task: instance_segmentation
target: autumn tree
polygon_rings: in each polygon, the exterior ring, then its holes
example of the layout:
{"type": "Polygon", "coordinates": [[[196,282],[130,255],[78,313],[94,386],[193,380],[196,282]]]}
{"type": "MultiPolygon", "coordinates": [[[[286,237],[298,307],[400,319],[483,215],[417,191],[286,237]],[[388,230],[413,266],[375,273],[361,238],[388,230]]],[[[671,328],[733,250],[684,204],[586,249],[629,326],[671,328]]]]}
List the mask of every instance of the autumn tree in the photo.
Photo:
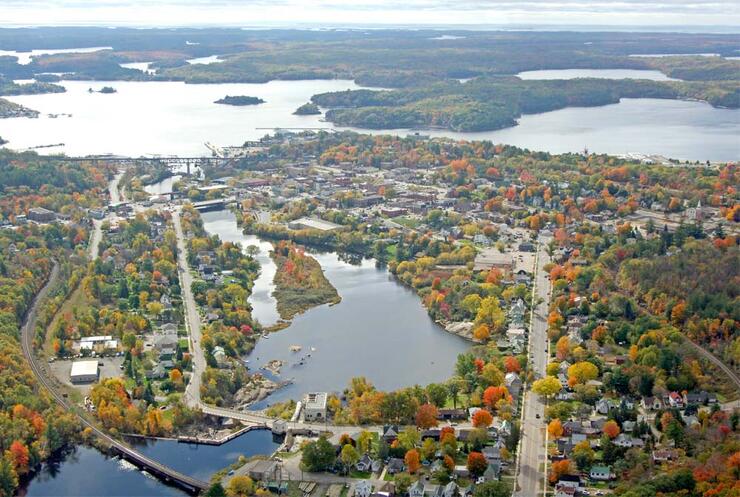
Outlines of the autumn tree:
{"type": "Polygon", "coordinates": [[[509,395],[507,388],[502,386],[492,386],[485,389],[483,396],[483,401],[486,406],[490,409],[494,409],[499,400],[506,399],[509,395]]]}
{"type": "Polygon", "coordinates": [[[546,377],[535,381],[532,385],[532,390],[539,395],[549,398],[557,394],[562,388],[560,381],[556,378],[552,376],[546,376],[546,377]]]}
{"type": "Polygon", "coordinates": [[[419,406],[415,418],[416,426],[422,429],[428,429],[437,426],[438,422],[437,418],[438,414],[437,406],[427,403],[419,406]]]}
{"type": "Polygon", "coordinates": [[[611,439],[615,438],[620,434],[620,429],[617,423],[613,420],[609,420],[604,424],[603,429],[603,433],[611,439]]]}
{"type": "Polygon", "coordinates": [[[420,469],[420,456],[419,452],[415,449],[411,449],[406,452],[404,458],[404,462],[409,473],[414,474],[420,469]]]}
{"type": "Polygon", "coordinates": [[[597,366],[590,362],[585,361],[581,361],[571,365],[568,369],[569,385],[573,386],[577,384],[584,384],[589,381],[597,378],[599,372],[597,366]]]}
{"type": "Polygon", "coordinates": [[[553,484],[560,480],[561,477],[573,473],[573,469],[571,461],[566,459],[559,461],[554,461],[551,465],[551,470],[549,476],[549,481],[553,484]]]}
{"type": "Polygon", "coordinates": [[[478,452],[469,452],[467,460],[467,468],[471,475],[478,477],[482,475],[486,471],[488,464],[485,457],[482,453],[478,452]]]}
{"type": "Polygon", "coordinates": [[[490,426],[493,422],[493,418],[490,412],[484,409],[480,409],[473,414],[472,422],[474,427],[479,428],[486,428],[490,426]]]}
{"type": "Polygon", "coordinates": [[[548,433],[551,438],[555,439],[560,438],[563,434],[563,428],[560,419],[554,418],[548,425],[548,433]]]}
{"type": "Polygon", "coordinates": [[[234,475],[227,485],[226,492],[229,497],[246,497],[251,496],[254,492],[254,484],[251,478],[245,475],[234,475]]]}

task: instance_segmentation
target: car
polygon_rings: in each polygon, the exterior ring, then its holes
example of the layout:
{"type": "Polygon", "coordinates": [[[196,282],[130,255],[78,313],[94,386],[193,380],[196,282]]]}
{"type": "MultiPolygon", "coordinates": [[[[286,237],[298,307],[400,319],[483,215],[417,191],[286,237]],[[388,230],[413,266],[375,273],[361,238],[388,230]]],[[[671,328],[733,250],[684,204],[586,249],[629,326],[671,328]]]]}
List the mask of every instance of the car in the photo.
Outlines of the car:
{"type": "Polygon", "coordinates": [[[229,471],[228,474],[229,476],[234,475],[235,471],[233,469],[229,471]]]}
{"type": "Polygon", "coordinates": [[[606,493],[600,490],[596,492],[597,497],[598,496],[602,496],[606,493]]]}
{"type": "Polygon", "coordinates": [[[536,415],[536,419],[540,419],[541,417],[541,416],[538,412],[536,415]]]}

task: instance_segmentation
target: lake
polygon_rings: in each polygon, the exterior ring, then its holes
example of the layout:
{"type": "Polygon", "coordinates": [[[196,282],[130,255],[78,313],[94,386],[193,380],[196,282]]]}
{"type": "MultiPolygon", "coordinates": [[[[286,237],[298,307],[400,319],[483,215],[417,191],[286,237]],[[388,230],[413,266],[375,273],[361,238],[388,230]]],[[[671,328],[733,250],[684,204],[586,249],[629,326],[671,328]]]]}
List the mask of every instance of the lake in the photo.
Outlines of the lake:
{"type": "Polygon", "coordinates": [[[560,70],[539,70],[520,72],[516,76],[524,80],[565,80],[579,78],[618,79],[642,79],[658,81],[678,81],[669,77],[660,71],[654,70],[609,69],[562,69],[560,70]]]}
{"type": "MultiPolygon", "coordinates": [[[[525,115],[520,118],[518,126],[494,131],[461,133],[442,130],[421,130],[422,134],[469,140],[490,140],[496,143],[504,143],[534,150],[554,153],[581,152],[586,147],[592,152],[620,155],[633,153],[661,155],[670,158],[704,161],[737,161],[740,157],[740,109],[720,109],[701,102],[658,99],[622,99],[620,103],[598,107],[575,107],[539,114],[525,115]]],[[[409,130],[386,130],[385,133],[408,134],[409,130]]],[[[360,133],[368,131],[352,128],[360,133]]]]}
{"type": "Polygon", "coordinates": [[[43,55],[78,53],[90,53],[105,50],[110,50],[113,48],[108,46],[106,47],[92,47],[63,49],[36,49],[29,51],[16,51],[0,50],[0,56],[12,56],[17,57],[18,61],[17,63],[21,65],[27,65],[31,63],[32,57],[43,55]]]}
{"type": "MultiPolygon", "coordinates": [[[[152,154],[211,155],[204,142],[209,141],[217,145],[232,145],[262,137],[276,127],[332,128],[332,124],[321,121],[322,116],[296,116],[291,113],[316,93],[361,88],[352,82],[344,80],[312,80],[308,81],[274,81],[263,84],[188,85],[176,82],[62,82],[69,92],[61,94],[17,96],[8,99],[43,112],[39,119],[17,118],[0,120],[0,136],[9,141],[8,147],[19,149],[35,146],[62,143],[66,146],[40,149],[42,154],[63,153],[78,155],[111,153],[132,156],[152,154]],[[266,100],[265,104],[241,107],[213,104],[215,100],[229,94],[255,96],[266,100]],[[97,89],[109,84],[119,91],[115,94],[87,93],[89,87],[97,89]],[[48,118],[49,113],[72,113],[72,117],[48,118]]],[[[424,134],[471,140],[486,140],[555,153],[582,151],[585,147],[596,153],[626,154],[630,153],[657,154],[672,158],[695,160],[730,161],[740,159],[740,110],[712,108],[707,103],[656,99],[623,99],[620,103],[601,107],[571,108],[540,114],[523,116],[516,127],[484,132],[461,133],[444,130],[423,131],[424,134]]],[[[360,133],[408,135],[409,129],[375,130],[354,129],[360,133]]]]}
{"type": "MultiPolygon", "coordinates": [[[[151,475],[143,472],[130,463],[117,457],[110,457],[91,447],[81,446],[43,465],[40,471],[20,490],[19,495],[28,497],[115,496],[127,497],[134,496],[189,496],[186,492],[163,483],[151,475]]],[[[169,465],[181,472],[208,481],[212,474],[236,461],[240,455],[250,456],[260,454],[271,455],[279,445],[273,441],[270,430],[255,430],[247,433],[221,446],[194,445],[162,440],[150,441],[135,440],[131,443],[144,454],[169,465]]]]}
{"type": "Polygon", "coordinates": [[[43,154],[64,152],[69,155],[112,154],[135,156],[156,154],[194,156],[210,155],[210,151],[203,145],[207,141],[220,145],[233,145],[260,138],[276,127],[291,128],[329,128],[329,124],[320,121],[321,116],[298,116],[291,114],[315,93],[360,88],[350,80],[312,80],[308,81],[274,81],[263,84],[221,84],[187,85],[181,82],[113,82],[63,81],[66,93],[9,97],[9,99],[41,112],[39,119],[20,118],[0,119],[0,136],[9,141],[8,146],[17,149],[41,145],[64,143],[64,147],[44,149],[43,154]],[[262,98],[267,103],[251,106],[227,106],[213,103],[226,95],[244,95],[262,98]],[[104,86],[112,86],[118,91],[114,94],[89,93],[88,88],[99,89],[104,86]],[[72,113],[72,118],[48,118],[47,114],[72,113]]]}
{"type": "MultiPolygon", "coordinates": [[[[254,408],[262,408],[268,403],[291,398],[300,399],[304,393],[314,391],[341,392],[353,376],[365,376],[380,389],[390,389],[447,380],[453,373],[457,355],[470,348],[468,342],[446,332],[431,320],[415,292],[395,281],[386,268],[378,268],[373,260],[367,259],[353,264],[340,259],[336,253],[312,253],[322,267],[328,280],[334,285],[342,298],[340,304],[315,307],[295,317],[289,327],[260,340],[248,358],[250,369],[255,370],[275,359],[286,361],[280,379],[292,379],[293,383],[279,390],[254,408]],[[301,345],[302,351],[295,354],[288,349],[293,345],[301,345]]],[[[255,244],[255,237],[242,235],[232,212],[222,211],[202,214],[206,231],[231,241],[241,241],[243,246],[255,244]]],[[[271,244],[260,241],[262,272],[254,287],[269,288],[275,273],[274,264],[267,254],[271,244]]],[[[262,297],[251,300],[256,315],[275,315],[274,300],[262,297]]]]}

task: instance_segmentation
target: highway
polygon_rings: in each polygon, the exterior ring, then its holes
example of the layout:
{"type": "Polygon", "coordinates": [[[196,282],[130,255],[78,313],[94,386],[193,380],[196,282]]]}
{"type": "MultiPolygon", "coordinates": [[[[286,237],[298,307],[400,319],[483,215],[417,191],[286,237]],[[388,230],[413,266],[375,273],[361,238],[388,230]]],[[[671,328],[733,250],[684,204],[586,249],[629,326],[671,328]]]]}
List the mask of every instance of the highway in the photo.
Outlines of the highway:
{"type": "MultiPolygon", "coordinates": [[[[528,389],[523,399],[522,434],[518,458],[517,486],[513,495],[519,497],[533,497],[544,494],[546,482],[546,432],[544,422],[545,402],[528,389]]],[[[548,241],[543,239],[539,242],[535,268],[533,293],[536,304],[531,314],[529,340],[530,366],[536,377],[545,376],[549,352],[549,344],[547,340],[547,319],[550,294],[550,283],[542,267],[550,261],[546,248],[548,241]]]]}

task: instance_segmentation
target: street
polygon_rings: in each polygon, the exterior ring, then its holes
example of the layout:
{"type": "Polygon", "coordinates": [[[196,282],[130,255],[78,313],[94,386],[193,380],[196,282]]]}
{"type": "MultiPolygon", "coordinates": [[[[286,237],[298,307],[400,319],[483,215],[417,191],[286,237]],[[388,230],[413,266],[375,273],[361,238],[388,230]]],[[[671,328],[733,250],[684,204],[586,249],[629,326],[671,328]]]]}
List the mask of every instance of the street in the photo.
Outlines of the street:
{"type": "MultiPolygon", "coordinates": [[[[522,497],[533,497],[544,492],[546,477],[546,433],[544,421],[545,404],[538,395],[526,390],[523,402],[523,411],[519,460],[519,469],[517,477],[517,489],[513,495],[522,497]]],[[[530,365],[537,378],[545,376],[548,358],[547,319],[550,290],[550,282],[542,268],[550,259],[546,251],[547,241],[541,240],[538,246],[537,260],[534,277],[534,296],[536,304],[532,313],[529,340],[530,365]]]]}

